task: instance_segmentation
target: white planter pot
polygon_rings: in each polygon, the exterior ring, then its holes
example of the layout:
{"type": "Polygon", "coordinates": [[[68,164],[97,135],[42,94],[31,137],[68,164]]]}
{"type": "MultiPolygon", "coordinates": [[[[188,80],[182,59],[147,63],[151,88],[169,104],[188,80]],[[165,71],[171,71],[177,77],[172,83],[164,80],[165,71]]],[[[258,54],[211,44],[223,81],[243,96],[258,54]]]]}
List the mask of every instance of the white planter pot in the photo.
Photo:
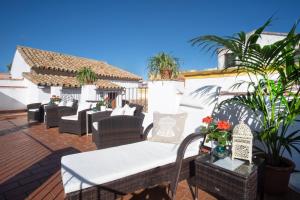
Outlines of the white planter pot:
{"type": "Polygon", "coordinates": [[[106,111],[106,106],[100,106],[100,111],[106,111]]]}

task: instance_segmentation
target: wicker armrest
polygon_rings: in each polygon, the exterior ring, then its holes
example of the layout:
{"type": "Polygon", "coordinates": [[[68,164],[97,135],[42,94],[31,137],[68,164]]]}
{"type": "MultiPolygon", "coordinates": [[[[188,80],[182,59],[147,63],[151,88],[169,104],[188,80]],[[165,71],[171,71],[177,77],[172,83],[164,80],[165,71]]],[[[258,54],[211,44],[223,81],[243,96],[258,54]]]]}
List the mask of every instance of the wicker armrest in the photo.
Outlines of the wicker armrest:
{"type": "Polygon", "coordinates": [[[143,137],[144,140],[146,140],[150,131],[151,131],[153,127],[153,123],[152,123],[150,124],[149,124],[143,133],[142,137],[143,137]]]}
{"type": "Polygon", "coordinates": [[[41,103],[31,103],[33,104],[28,104],[27,107],[27,109],[39,109],[41,107],[41,103]]]}
{"type": "Polygon", "coordinates": [[[92,122],[97,122],[104,118],[109,117],[112,111],[103,111],[105,112],[101,112],[93,113],[92,116],[92,122]]]}

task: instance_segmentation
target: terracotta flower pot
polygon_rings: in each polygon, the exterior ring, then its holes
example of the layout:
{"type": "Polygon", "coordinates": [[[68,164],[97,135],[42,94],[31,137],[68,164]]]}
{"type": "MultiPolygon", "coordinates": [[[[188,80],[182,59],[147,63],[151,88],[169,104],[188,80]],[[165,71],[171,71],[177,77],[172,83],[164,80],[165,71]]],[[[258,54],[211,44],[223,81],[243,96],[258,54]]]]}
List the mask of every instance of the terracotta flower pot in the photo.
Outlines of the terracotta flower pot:
{"type": "Polygon", "coordinates": [[[161,79],[171,79],[173,70],[165,69],[164,70],[160,70],[161,79]]]}
{"type": "Polygon", "coordinates": [[[295,164],[291,161],[285,158],[282,160],[283,166],[277,167],[266,165],[265,172],[265,192],[269,194],[283,194],[287,192],[288,190],[288,186],[290,175],[293,171],[295,167],[295,164]]]}

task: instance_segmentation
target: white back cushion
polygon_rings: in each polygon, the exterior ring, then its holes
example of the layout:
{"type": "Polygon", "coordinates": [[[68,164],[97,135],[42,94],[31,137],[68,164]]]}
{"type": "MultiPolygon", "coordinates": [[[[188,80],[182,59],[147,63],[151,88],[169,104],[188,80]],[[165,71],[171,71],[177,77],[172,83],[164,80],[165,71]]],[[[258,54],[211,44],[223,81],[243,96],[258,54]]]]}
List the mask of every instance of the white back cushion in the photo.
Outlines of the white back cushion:
{"type": "Polygon", "coordinates": [[[136,109],[136,107],[132,107],[132,108],[128,105],[127,104],[123,107],[124,111],[124,115],[126,115],[133,116],[136,109]]]}
{"type": "Polygon", "coordinates": [[[124,109],[121,107],[116,107],[112,112],[110,116],[123,115],[124,113],[124,109]]]}
{"type": "Polygon", "coordinates": [[[74,102],[72,101],[67,101],[66,104],[66,106],[71,107],[72,107],[74,102]]]}

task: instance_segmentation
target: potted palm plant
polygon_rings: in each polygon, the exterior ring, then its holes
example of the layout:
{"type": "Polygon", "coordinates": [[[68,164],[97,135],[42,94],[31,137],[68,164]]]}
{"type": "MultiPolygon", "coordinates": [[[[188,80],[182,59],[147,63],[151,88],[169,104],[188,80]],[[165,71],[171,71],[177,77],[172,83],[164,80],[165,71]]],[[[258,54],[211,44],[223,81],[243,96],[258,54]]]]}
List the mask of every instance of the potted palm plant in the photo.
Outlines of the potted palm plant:
{"type": "Polygon", "coordinates": [[[212,35],[201,36],[191,40],[193,45],[206,45],[202,48],[215,48],[216,52],[228,51],[234,54],[236,64],[233,69],[238,73],[247,73],[250,81],[245,81],[237,83],[233,86],[234,88],[246,85],[248,89],[247,94],[239,95],[227,100],[223,101],[221,105],[237,104],[242,105],[249,109],[255,114],[261,128],[256,134],[256,141],[260,144],[255,147],[256,151],[264,155],[266,160],[265,187],[266,192],[273,194],[283,193],[287,191],[290,174],[294,169],[294,163],[283,156],[286,151],[292,157],[294,151],[299,157],[300,149],[300,129],[291,130],[291,125],[295,123],[300,113],[300,101],[299,97],[300,87],[300,69],[299,62],[295,61],[297,52],[295,47],[299,46],[300,35],[295,32],[297,25],[296,23],[285,38],[270,45],[260,46],[257,42],[265,28],[270,24],[271,18],[265,24],[250,35],[241,32],[232,37],[220,37],[212,35]]]}
{"type": "Polygon", "coordinates": [[[168,79],[175,78],[178,76],[179,70],[179,65],[178,58],[176,58],[166,53],[162,52],[154,56],[149,59],[148,68],[149,72],[149,76],[154,76],[152,77],[157,78],[158,73],[159,74],[161,79],[168,79]]]}
{"type": "Polygon", "coordinates": [[[95,100],[96,98],[96,85],[94,84],[97,79],[97,74],[89,67],[84,67],[78,71],[76,75],[76,77],[80,84],[82,85],[81,90],[81,97],[80,101],[83,102],[87,101],[88,100],[95,100]]]}

